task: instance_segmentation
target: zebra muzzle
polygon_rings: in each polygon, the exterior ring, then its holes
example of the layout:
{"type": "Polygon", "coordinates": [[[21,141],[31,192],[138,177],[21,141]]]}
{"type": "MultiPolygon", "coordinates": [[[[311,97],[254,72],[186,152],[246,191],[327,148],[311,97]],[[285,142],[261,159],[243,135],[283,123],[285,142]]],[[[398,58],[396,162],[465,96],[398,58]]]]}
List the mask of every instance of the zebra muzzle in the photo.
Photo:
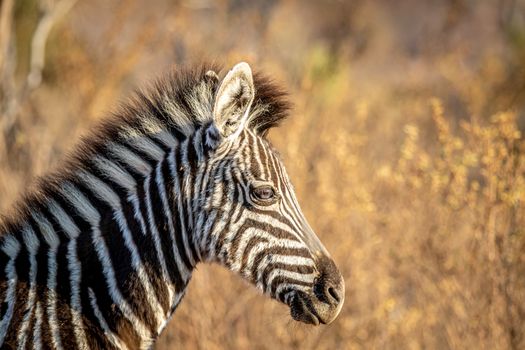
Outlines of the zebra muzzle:
{"type": "Polygon", "coordinates": [[[291,315],[295,320],[314,325],[325,324],[329,324],[336,319],[341,310],[344,303],[345,289],[344,281],[340,273],[331,259],[327,257],[322,257],[317,262],[320,273],[314,282],[311,292],[296,291],[290,299],[289,305],[291,310],[291,315]]]}

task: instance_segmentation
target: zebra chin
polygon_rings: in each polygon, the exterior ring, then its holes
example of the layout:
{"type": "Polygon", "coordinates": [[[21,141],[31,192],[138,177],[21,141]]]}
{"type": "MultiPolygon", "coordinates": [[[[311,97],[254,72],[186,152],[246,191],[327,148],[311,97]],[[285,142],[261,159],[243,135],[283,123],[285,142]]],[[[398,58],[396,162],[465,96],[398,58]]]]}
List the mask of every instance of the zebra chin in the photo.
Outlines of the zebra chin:
{"type": "Polygon", "coordinates": [[[293,319],[307,324],[311,324],[316,326],[320,324],[329,324],[335,320],[340,312],[344,303],[345,289],[344,281],[341,275],[330,258],[322,257],[317,263],[320,274],[314,281],[310,290],[298,289],[290,289],[286,294],[283,301],[290,307],[290,312],[293,319]]]}

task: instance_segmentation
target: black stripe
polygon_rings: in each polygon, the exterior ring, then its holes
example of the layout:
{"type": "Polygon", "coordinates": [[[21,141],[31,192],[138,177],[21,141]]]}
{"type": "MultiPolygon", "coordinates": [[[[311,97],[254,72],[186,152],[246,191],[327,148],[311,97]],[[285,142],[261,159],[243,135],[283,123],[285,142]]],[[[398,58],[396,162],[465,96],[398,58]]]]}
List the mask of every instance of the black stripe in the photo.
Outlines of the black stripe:
{"type": "Polygon", "coordinates": [[[167,159],[166,157],[162,163],[161,169],[164,180],[164,191],[167,197],[168,204],[172,215],[172,221],[174,225],[174,230],[175,242],[170,242],[168,251],[165,255],[166,263],[169,275],[178,292],[183,287],[184,283],[177,266],[173,250],[170,245],[175,244],[180,248],[179,241],[178,239],[181,233],[177,228],[178,214],[176,210],[176,200],[173,192],[174,184],[174,180],[172,179],[167,159]]]}
{"type": "MultiPolygon", "coordinates": [[[[190,189],[194,188],[197,175],[198,165],[198,157],[197,152],[194,146],[194,140],[196,135],[195,132],[188,141],[186,155],[187,161],[189,164],[189,173],[185,167],[184,176],[182,176],[184,188],[188,183],[190,189]]],[[[194,213],[192,205],[188,205],[188,201],[190,204],[195,198],[185,198],[182,201],[185,215],[187,235],[188,235],[189,249],[194,260],[197,259],[198,255],[195,249],[191,234],[194,234],[194,223],[197,213],[194,213]]],[[[192,196],[192,191],[190,191],[190,196],[192,196]]],[[[177,163],[180,165],[183,163],[177,163]]],[[[181,179],[180,175],[178,179],[181,179]]]]}
{"type": "MultiPolygon", "coordinates": [[[[7,293],[7,284],[8,278],[5,269],[9,261],[9,257],[0,249],[0,266],[3,268],[0,268],[0,321],[7,308],[7,304],[4,301],[6,297],[7,293]]],[[[0,246],[5,242],[1,241],[0,246]]]]}
{"type": "Polygon", "coordinates": [[[273,255],[271,254],[280,255],[295,256],[307,258],[311,258],[311,254],[307,248],[289,248],[274,246],[265,249],[259,252],[254,259],[254,263],[251,268],[251,275],[256,276],[259,269],[260,264],[264,261],[264,258],[273,255]]]}
{"type": "Polygon", "coordinates": [[[283,276],[276,276],[273,280],[270,288],[270,292],[272,296],[275,296],[275,293],[277,289],[280,284],[290,284],[308,287],[311,287],[311,283],[306,282],[287,277],[283,276]]]}
{"type": "MultiPolygon", "coordinates": [[[[242,259],[240,271],[241,275],[243,275],[243,273],[247,266],[248,260],[248,258],[252,249],[258,244],[262,242],[266,243],[270,242],[269,241],[266,237],[252,236],[248,242],[242,255],[242,259]]],[[[255,283],[256,282],[255,277],[257,276],[250,275],[250,277],[251,281],[255,283]]]]}
{"type": "Polygon", "coordinates": [[[183,177],[179,171],[183,166],[181,162],[182,155],[181,148],[179,147],[175,149],[174,160],[175,174],[178,178],[178,183],[179,187],[175,187],[177,183],[173,182],[173,190],[181,199],[181,207],[179,208],[176,198],[171,199],[172,206],[171,210],[174,215],[174,223],[176,234],[177,247],[179,248],[180,257],[182,262],[189,268],[191,268],[191,264],[185,250],[182,235],[189,233],[184,231],[183,226],[188,230],[188,221],[186,203],[184,196],[182,196],[183,192],[183,177]]]}
{"type": "MultiPolygon", "coordinates": [[[[160,193],[160,189],[156,181],[153,181],[150,187],[150,200],[151,198],[154,225],[158,228],[159,236],[160,234],[161,247],[166,263],[170,279],[175,283],[177,293],[183,286],[182,277],[177,273],[178,271],[173,250],[173,244],[170,238],[169,227],[169,223],[167,217],[168,213],[165,213],[162,205],[162,201],[160,193]]],[[[173,214],[172,218],[172,222],[175,226],[176,219],[173,214]]],[[[184,248],[177,243],[179,251],[184,248]]],[[[168,194],[165,187],[164,189],[167,196],[168,194]]],[[[161,165],[164,166],[168,162],[165,162],[161,165]]],[[[178,237],[177,232],[175,232],[175,237],[178,237]]],[[[168,196],[168,206],[170,201],[168,196]]],[[[187,267],[190,267],[189,262],[187,267]]]]}
{"type": "Polygon", "coordinates": [[[291,234],[276,227],[268,223],[261,221],[256,221],[252,219],[246,219],[242,225],[232,238],[232,255],[236,256],[239,245],[243,238],[242,236],[247,229],[254,228],[260,229],[269,235],[275,237],[279,239],[285,239],[298,242],[300,241],[297,238],[291,234]]]}
{"type": "MultiPolygon", "coordinates": [[[[268,277],[273,270],[277,269],[304,274],[310,274],[314,273],[314,268],[309,265],[293,265],[282,263],[269,263],[264,270],[261,276],[260,280],[263,284],[263,290],[266,290],[268,281],[268,277]]],[[[257,274],[252,277],[256,280],[258,272],[255,273],[257,274]]]]}

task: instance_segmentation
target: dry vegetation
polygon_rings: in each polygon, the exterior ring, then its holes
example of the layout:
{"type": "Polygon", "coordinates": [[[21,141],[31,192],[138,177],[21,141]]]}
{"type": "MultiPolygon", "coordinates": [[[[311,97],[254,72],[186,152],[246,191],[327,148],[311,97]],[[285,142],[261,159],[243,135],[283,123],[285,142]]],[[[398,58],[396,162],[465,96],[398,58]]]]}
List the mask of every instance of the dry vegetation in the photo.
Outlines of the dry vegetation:
{"type": "Polygon", "coordinates": [[[284,0],[262,1],[188,1],[28,0],[0,0],[0,209],[6,210],[34,177],[53,167],[80,135],[133,89],[172,66],[208,59],[231,64],[243,59],[272,75],[289,89],[295,107],[294,116],[271,136],[284,157],[307,217],[341,268],[347,284],[346,303],[338,320],[330,326],[314,328],[293,323],[286,308],[257,294],[254,289],[218,266],[201,266],[195,274],[187,296],[158,344],[157,349],[337,349],[349,348],[525,349],[525,140],[525,7],[521,1],[314,1],[284,0]],[[32,41],[44,17],[60,6],[74,5],[71,10],[53,18],[53,26],[48,36],[41,84],[32,41]]]}

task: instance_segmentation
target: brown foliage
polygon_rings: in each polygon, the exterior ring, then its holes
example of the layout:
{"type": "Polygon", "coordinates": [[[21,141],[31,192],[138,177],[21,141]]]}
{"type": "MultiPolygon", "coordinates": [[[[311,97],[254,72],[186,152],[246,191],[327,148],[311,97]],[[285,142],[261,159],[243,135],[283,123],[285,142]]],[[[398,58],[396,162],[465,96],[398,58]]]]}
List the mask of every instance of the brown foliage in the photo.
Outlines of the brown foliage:
{"type": "MultiPolygon", "coordinates": [[[[74,140],[132,89],[173,65],[213,59],[227,66],[244,59],[286,85],[295,106],[292,118],[269,135],[283,156],[307,217],[341,269],[347,284],[346,302],[340,317],[329,326],[315,328],[293,323],[286,307],[257,294],[254,289],[220,267],[199,265],[185,299],[158,343],[157,348],[213,349],[458,348],[501,349],[525,347],[525,142],[523,138],[525,90],[525,41],[524,8],[517,2],[481,2],[463,0],[446,2],[400,1],[227,1],[105,0],[79,1],[69,13],[56,21],[48,39],[41,85],[28,87],[31,35],[42,18],[35,0],[0,1],[3,9],[14,3],[11,42],[6,44],[4,31],[0,37],[0,208],[6,211],[32,178],[49,170],[72,147],[74,140]]],[[[52,7],[58,0],[40,2],[52,7]]]]}

